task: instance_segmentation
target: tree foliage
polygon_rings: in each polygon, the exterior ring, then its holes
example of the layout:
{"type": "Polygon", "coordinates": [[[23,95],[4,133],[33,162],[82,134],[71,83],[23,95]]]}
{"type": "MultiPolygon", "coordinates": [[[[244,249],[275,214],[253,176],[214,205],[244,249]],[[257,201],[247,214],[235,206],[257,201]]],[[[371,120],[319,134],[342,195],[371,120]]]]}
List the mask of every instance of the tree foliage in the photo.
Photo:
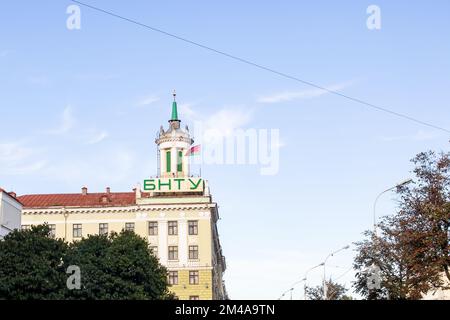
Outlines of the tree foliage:
{"type": "Polygon", "coordinates": [[[64,293],[61,289],[65,287],[66,281],[65,269],[64,271],[62,260],[67,252],[67,245],[61,240],[50,239],[49,235],[50,230],[47,226],[34,226],[29,230],[16,230],[5,236],[3,241],[0,241],[0,299],[13,299],[17,300],[32,299],[63,299],[64,293]]]}
{"type": "MultiPolygon", "coordinates": [[[[326,289],[327,300],[351,300],[352,298],[346,294],[348,290],[342,285],[334,281],[330,280],[326,281],[327,291],[326,289]]],[[[318,286],[314,287],[306,287],[306,298],[309,300],[323,300],[324,297],[323,292],[323,286],[318,286]]]]}
{"type": "Polygon", "coordinates": [[[356,291],[368,299],[419,299],[430,290],[435,288],[448,289],[443,277],[450,281],[449,231],[450,213],[450,153],[437,154],[431,151],[418,154],[412,161],[415,166],[413,171],[415,175],[414,184],[398,188],[397,193],[399,197],[399,211],[392,216],[384,217],[377,226],[377,234],[371,231],[365,231],[366,239],[357,243],[358,253],[354,262],[354,266],[357,272],[355,286],[356,291]],[[366,270],[374,264],[380,268],[379,276],[380,284],[379,288],[368,286],[368,278],[374,276],[366,270]]]}
{"type": "Polygon", "coordinates": [[[37,226],[27,230],[16,230],[5,237],[4,241],[0,241],[0,299],[151,299],[169,299],[174,297],[167,290],[167,271],[150,251],[147,241],[130,231],[123,231],[119,234],[113,233],[109,235],[95,235],[67,245],[63,240],[49,238],[49,226],[37,226]],[[70,274],[65,273],[69,266],[79,266],[81,273],[81,288],[69,290],[66,284],[70,274]]]}

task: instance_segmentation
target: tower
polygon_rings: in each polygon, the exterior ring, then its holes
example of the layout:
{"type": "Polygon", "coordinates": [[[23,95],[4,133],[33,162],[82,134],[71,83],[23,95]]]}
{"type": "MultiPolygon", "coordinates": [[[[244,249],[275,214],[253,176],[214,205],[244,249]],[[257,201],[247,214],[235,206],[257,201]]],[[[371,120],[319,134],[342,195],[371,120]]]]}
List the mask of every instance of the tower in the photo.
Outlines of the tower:
{"type": "Polygon", "coordinates": [[[186,155],[194,141],[191,137],[187,125],[184,130],[181,127],[181,120],[179,120],[177,107],[176,94],[174,90],[171,114],[169,122],[169,128],[165,131],[162,125],[155,143],[157,144],[160,156],[159,159],[159,168],[158,177],[187,177],[190,175],[189,164],[189,157],[186,155]]]}

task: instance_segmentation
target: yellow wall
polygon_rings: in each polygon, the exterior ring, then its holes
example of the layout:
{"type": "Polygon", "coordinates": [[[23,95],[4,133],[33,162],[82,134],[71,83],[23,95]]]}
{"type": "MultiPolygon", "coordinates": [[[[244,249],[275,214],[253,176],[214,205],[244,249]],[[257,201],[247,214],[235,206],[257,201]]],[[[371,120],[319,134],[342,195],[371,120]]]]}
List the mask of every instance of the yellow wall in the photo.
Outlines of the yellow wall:
{"type": "Polygon", "coordinates": [[[212,270],[199,270],[199,285],[189,285],[189,270],[178,270],[178,285],[173,285],[169,287],[169,290],[177,295],[180,300],[188,300],[192,296],[199,296],[199,300],[212,300],[212,290],[211,286],[212,280],[212,270]]]}
{"type": "MultiPolygon", "coordinates": [[[[212,246],[211,221],[209,215],[205,215],[205,211],[187,210],[167,210],[161,216],[161,211],[135,212],[120,212],[111,208],[110,212],[95,213],[95,212],[74,213],[74,210],[66,210],[67,220],[64,218],[63,209],[55,213],[47,213],[43,211],[39,214],[33,214],[25,210],[22,216],[22,225],[33,225],[47,223],[56,225],[56,237],[65,239],[65,226],[67,226],[67,235],[66,240],[70,242],[78,239],[73,237],[73,224],[78,223],[82,224],[82,234],[84,238],[91,234],[99,234],[99,223],[108,223],[108,231],[120,232],[125,226],[125,222],[135,222],[135,233],[147,239],[151,246],[159,245],[158,253],[160,257],[163,244],[158,242],[165,241],[167,251],[169,245],[179,245],[179,257],[181,256],[180,245],[182,241],[187,251],[189,245],[199,245],[199,259],[184,261],[160,261],[170,270],[178,270],[179,284],[170,287],[169,290],[173,292],[182,300],[187,299],[191,296],[197,296],[201,299],[212,299],[212,254],[211,250],[212,246]],[[180,233],[180,222],[178,222],[178,236],[167,236],[166,240],[162,240],[159,235],[154,237],[148,235],[148,221],[158,221],[160,229],[162,223],[169,221],[198,220],[198,235],[188,235],[188,229],[180,233]],[[189,270],[199,270],[199,285],[189,285],[189,270]],[[181,233],[185,235],[184,239],[179,238],[181,233]]],[[[158,234],[163,230],[158,230],[158,234]]]]}

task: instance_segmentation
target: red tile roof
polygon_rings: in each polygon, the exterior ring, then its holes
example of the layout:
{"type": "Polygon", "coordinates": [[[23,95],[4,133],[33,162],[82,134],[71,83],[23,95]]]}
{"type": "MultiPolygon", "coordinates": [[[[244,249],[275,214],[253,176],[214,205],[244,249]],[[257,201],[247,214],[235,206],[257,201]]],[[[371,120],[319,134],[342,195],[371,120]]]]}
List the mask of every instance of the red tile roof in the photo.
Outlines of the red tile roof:
{"type": "Polygon", "coordinates": [[[46,194],[24,195],[17,197],[20,202],[23,203],[24,208],[35,208],[58,207],[100,207],[123,206],[127,206],[136,204],[135,193],[133,192],[112,192],[110,193],[89,193],[84,195],[80,193],[76,194],[46,194]]]}

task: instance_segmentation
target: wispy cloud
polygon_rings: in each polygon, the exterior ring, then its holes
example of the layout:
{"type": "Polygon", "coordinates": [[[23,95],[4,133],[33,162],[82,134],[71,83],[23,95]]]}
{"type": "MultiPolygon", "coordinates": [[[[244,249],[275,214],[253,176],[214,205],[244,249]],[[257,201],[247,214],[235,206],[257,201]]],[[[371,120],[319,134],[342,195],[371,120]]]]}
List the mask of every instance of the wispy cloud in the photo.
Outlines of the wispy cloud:
{"type": "Polygon", "coordinates": [[[42,159],[40,160],[36,160],[38,151],[32,148],[26,146],[21,142],[9,142],[5,143],[0,143],[0,174],[5,175],[16,175],[29,174],[40,170],[46,165],[46,161],[42,159]]]}
{"type": "Polygon", "coordinates": [[[61,116],[61,121],[59,126],[53,129],[47,131],[46,133],[51,134],[58,135],[66,133],[71,130],[74,126],[76,122],[72,112],[72,108],[70,105],[66,106],[61,116]]]}
{"type": "MultiPolygon", "coordinates": [[[[310,99],[320,97],[330,93],[328,90],[318,89],[311,89],[296,91],[287,91],[259,97],[256,102],[263,103],[276,103],[289,101],[301,99],[310,99]]],[[[326,87],[325,88],[331,91],[340,91],[350,86],[355,82],[350,81],[349,82],[345,82],[331,85],[326,87]]]]}
{"type": "Polygon", "coordinates": [[[147,106],[153,104],[155,102],[159,101],[159,97],[158,97],[155,95],[149,95],[139,100],[137,104],[139,106],[147,106]]]}
{"type": "Polygon", "coordinates": [[[108,132],[104,131],[102,131],[94,134],[87,142],[87,144],[96,144],[104,140],[109,136],[108,132]]]}

